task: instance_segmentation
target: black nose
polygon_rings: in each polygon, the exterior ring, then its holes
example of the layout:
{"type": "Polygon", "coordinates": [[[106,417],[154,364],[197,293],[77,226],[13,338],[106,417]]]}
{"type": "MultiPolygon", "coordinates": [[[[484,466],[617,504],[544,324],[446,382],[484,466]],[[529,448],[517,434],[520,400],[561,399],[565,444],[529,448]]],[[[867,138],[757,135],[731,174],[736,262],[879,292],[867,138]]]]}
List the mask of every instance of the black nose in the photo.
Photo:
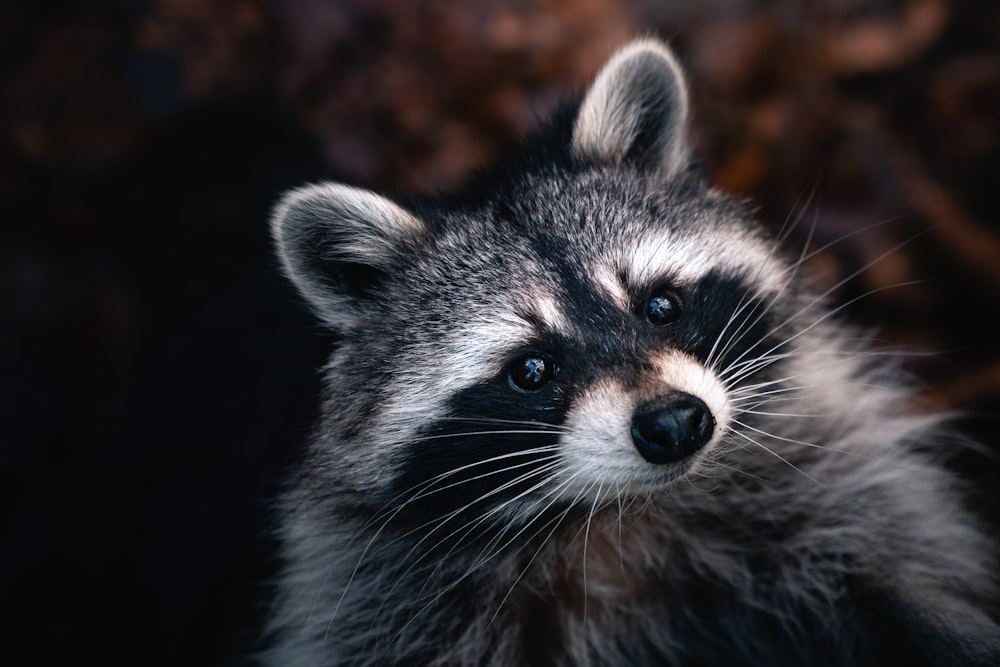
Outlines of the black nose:
{"type": "Polygon", "coordinates": [[[690,456],[703,447],[711,438],[714,428],[714,419],[708,407],[701,399],[687,393],[677,393],[664,400],[657,401],[642,407],[634,414],[631,432],[635,445],[642,457],[650,463],[659,464],[678,462],[690,456]]]}

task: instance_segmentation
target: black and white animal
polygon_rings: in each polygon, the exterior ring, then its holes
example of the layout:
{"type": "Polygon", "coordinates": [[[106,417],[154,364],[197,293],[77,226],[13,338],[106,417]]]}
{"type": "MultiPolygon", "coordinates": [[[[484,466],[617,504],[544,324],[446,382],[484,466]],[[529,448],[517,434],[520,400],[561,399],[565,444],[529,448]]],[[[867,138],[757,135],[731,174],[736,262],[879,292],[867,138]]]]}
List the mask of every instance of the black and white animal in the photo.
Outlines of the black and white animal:
{"type": "Polygon", "coordinates": [[[272,614],[272,643],[260,660],[269,665],[1000,665],[1000,630],[989,612],[996,595],[991,545],[961,504],[954,479],[926,453],[956,446],[941,416],[911,411],[912,392],[806,284],[799,270],[804,256],[786,255],[741,204],[713,189],[693,165],[687,140],[688,100],[683,74],[668,47],[649,38],[624,46],[602,69],[580,103],[560,114],[507,164],[482,176],[463,192],[401,205],[369,191],[329,182],[290,191],[276,208],[272,226],[285,271],[317,314],[340,338],[327,366],[324,409],[302,466],[280,504],[284,565],[272,614]]]}

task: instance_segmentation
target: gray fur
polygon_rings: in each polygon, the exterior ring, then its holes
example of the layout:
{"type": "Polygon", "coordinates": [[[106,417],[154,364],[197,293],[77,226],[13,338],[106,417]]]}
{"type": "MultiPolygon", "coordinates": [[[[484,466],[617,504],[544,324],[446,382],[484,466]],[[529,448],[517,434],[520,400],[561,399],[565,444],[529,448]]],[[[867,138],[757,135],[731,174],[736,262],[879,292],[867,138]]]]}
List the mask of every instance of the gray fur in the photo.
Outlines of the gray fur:
{"type": "Polygon", "coordinates": [[[1000,664],[1000,633],[990,614],[996,595],[991,545],[962,506],[956,482],[927,452],[954,446],[942,416],[909,411],[910,391],[890,364],[873,355],[799,278],[799,262],[786,257],[738,204],[707,186],[687,165],[685,82],[675,60],[664,45],[646,39],[629,45],[609,62],[562,133],[556,124],[544,149],[492,177],[466,197],[420,201],[405,209],[377,195],[331,183],[294,191],[275,211],[274,231],[286,271],[313,307],[342,337],[328,365],[325,406],[306,459],[279,506],[286,565],[277,583],[269,640],[259,659],[267,665],[699,665],[1000,664]],[[699,395],[717,422],[711,441],[687,462],[655,466],[638,456],[628,431],[633,410],[676,390],[699,395]],[[559,361],[561,373],[534,395],[521,394],[503,380],[512,360],[539,347],[559,361]],[[665,283],[682,295],[683,315],[675,327],[654,331],[635,310],[649,290],[665,283]]]}

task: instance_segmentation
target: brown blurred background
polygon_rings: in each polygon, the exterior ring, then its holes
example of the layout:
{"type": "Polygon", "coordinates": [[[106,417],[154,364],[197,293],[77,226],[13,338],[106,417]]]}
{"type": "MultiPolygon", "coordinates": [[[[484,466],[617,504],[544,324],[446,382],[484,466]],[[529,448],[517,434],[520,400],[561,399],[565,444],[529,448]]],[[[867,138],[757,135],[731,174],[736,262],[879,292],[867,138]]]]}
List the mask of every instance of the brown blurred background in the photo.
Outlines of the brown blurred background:
{"type": "MultiPolygon", "coordinates": [[[[634,35],[654,34],[671,40],[691,74],[697,150],[717,185],[756,200],[765,221],[801,220],[794,235],[818,246],[855,231],[809,265],[818,283],[828,287],[857,272],[833,296],[878,338],[919,352],[904,363],[922,381],[924,401],[964,411],[963,426],[993,446],[1000,431],[1000,344],[994,329],[1000,305],[1000,4],[992,0],[587,0],[436,2],[377,0],[21,0],[0,5],[0,663],[9,665],[92,664],[110,665],[225,664],[236,661],[258,635],[274,544],[266,537],[266,501],[295,457],[313,412],[319,366],[330,342],[278,275],[267,238],[266,213],[284,187],[328,177],[399,194],[453,186],[513,143],[561,99],[582,88],[614,47],[634,35]],[[904,240],[907,245],[868,265],[904,240]]],[[[995,454],[961,455],[955,464],[980,485],[975,508],[996,522],[1000,474],[995,454]]]]}

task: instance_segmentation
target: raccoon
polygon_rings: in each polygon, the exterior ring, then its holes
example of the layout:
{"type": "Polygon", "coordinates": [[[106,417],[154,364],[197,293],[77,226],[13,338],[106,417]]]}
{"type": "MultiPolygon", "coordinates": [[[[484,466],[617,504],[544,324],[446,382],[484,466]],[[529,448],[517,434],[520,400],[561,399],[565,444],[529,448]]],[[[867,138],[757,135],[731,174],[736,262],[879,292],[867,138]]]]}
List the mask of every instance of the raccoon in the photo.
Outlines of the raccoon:
{"type": "Polygon", "coordinates": [[[684,74],[667,45],[641,38],[612,55],[578,104],[563,109],[506,164],[482,175],[459,193],[422,198],[403,206],[370,191],[330,182],[307,186],[284,195],[273,216],[273,233],[286,275],[339,340],[327,366],[323,413],[302,465],[279,504],[284,563],[261,663],[274,665],[1000,665],[993,549],[936,456],[957,443],[943,416],[912,410],[913,393],[887,358],[873,353],[801,275],[802,254],[789,253],[754,218],[747,205],[712,189],[692,159],[687,133],[689,103],[684,74]]]}

